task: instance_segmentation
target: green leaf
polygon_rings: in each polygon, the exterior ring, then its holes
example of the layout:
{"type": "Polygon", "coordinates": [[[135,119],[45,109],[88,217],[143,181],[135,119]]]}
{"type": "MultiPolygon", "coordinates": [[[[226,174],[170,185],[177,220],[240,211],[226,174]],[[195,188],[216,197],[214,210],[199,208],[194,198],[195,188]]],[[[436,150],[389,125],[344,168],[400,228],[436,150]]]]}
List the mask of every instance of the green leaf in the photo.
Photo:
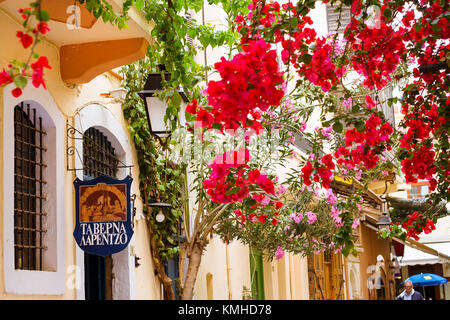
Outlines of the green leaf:
{"type": "Polygon", "coordinates": [[[343,126],[341,122],[337,121],[333,124],[333,130],[338,133],[341,133],[343,130],[343,126]]]}
{"type": "Polygon", "coordinates": [[[213,123],[212,126],[214,129],[221,130],[222,128],[222,124],[218,123],[213,123]]]}
{"type": "Polygon", "coordinates": [[[357,122],[355,125],[355,126],[359,133],[360,132],[364,132],[365,128],[365,126],[364,122],[357,122]]]}
{"type": "Polygon", "coordinates": [[[144,8],[145,2],[144,0],[136,0],[135,7],[136,5],[136,9],[140,11],[141,10],[144,8]]]}
{"type": "Polygon", "coordinates": [[[243,202],[244,205],[248,207],[250,207],[256,204],[258,202],[255,199],[251,198],[246,198],[243,202]]]}
{"type": "Polygon", "coordinates": [[[40,21],[48,22],[50,20],[50,16],[48,12],[43,10],[40,11],[40,17],[39,14],[38,12],[38,19],[40,18],[40,21]]]}
{"type": "Polygon", "coordinates": [[[27,85],[28,79],[24,76],[17,76],[14,78],[14,82],[18,88],[22,89],[27,85]]]}
{"type": "Polygon", "coordinates": [[[176,243],[174,239],[172,237],[168,236],[166,238],[168,242],[172,244],[173,245],[177,244],[176,243]]]}
{"type": "Polygon", "coordinates": [[[240,187],[236,186],[232,188],[226,192],[226,195],[229,195],[234,194],[240,191],[241,189],[240,187]]]}
{"type": "Polygon", "coordinates": [[[182,99],[180,94],[176,91],[175,91],[172,97],[172,102],[176,107],[177,105],[177,107],[181,105],[181,101],[182,99]]]}
{"type": "Polygon", "coordinates": [[[306,64],[310,64],[312,60],[312,55],[308,54],[305,54],[301,56],[301,60],[306,64]]]}

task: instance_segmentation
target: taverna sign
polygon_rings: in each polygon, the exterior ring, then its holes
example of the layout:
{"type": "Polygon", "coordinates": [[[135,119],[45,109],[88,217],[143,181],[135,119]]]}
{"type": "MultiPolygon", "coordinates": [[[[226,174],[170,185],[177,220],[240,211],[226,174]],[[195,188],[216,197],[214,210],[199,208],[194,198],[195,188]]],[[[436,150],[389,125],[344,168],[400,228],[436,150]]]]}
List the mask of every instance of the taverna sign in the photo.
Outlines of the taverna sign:
{"type": "Polygon", "coordinates": [[[75,191],[76,213],[76,220],[75,229],[73,235],[79,247],[87,253],[102,256],[110,255],[121,251],[126,248],[133,234],[131,211],[130,191],[132,179],[129,175],[124,180],[118,180],[104,176],[87,181],[83,181],[77,178],[74,182],[75,191]]]}

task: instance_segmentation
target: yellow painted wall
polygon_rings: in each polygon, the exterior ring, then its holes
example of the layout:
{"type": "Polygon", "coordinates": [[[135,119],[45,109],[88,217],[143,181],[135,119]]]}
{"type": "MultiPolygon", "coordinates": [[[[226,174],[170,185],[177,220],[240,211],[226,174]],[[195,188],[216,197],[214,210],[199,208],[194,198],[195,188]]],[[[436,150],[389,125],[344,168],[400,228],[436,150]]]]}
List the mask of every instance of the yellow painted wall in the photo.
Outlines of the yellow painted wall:
{"type": "Polygon", "coordinates": [[[233,241],[227,245],[217,236],[214,236],[206,248],[199,270],[194,292],[194,299],[208,299],[208,294],[207,277],[212,275],[213,295],[214,300],[220,299],[227,300],[231,298],[233,300],[240,300],[243,296],[243,285],[251,289],[250,278],[250,268],[248,247],[243,245],[237,241],[233,241]]]}
{"type": "MultiPolygon", "coordinates": [[[[87,84],[77,86],[67,85],[61,81],[59,63],[59,47],[45,40],[36,46],[36,51],[41,55],[47,56],[52,69],[45,71],[45,76],[47,88],[65,118],[71,119],[77,110],[87,105],[95,103],[106,107],[119,122],[123,131],[127,133],[128,141],[132,141],[128,133],[126,124],[123,118],[120,103],[113,103],[110,99],[101,97],[99,93],[105,93],[120,86],[119,80],[107,73],[97,77],[87,84]]],[[[148,239],[148,232],[145,219],[135,222],[135,240],[134,249],[136,254],[141,258],[139,262],[141,266],[136,269],[136,299],[159,299],[159,284],[154,275],[148,239]]],[[[22,48],[16,36],[16,30],[21,30],[21,25],[0,10],[0,44],[0,68],[7,65],[11,59],[26,60],[28,52],[22,48]]],[[[75,252],[76,244],[73,238],[74,223],[73,190],[73,182],[75,175],[73,171],[64,171],[64,189],[65,203],[64,207],[65,223],[64,230],[65,268],[75,264],[75,252]]],[[[22,295],[6,294],[4,287],[4,278],[3,261],[4,257],[3,246],[3,197],[0,198],[0,299],[77,299],[76,291],[67,289],[63,295],[50,296],[34,295],[22,295]]],[[[13,106],[3,106],[3,95],[11,93],[0,87],[0,163],[3,164],[3,154],[10,151],[3,150],[3,107],[15,107],[13,106]]],[[[136,155],[132,144],[133,155],[132,160],[133,164],[132,173],[134,180],[131,193],[139,196],[138,182],[137,178],[139,174],[136,155]]],[[[0,165],[0,195],[4,192],[3,177],[3,165],[0,165]]],[[[142,203],[138,196],[136,203],[138,216],[142,211],[142,203]]],[[[66,274],[66,278],[69,282],[71,274],[66,274]]],[[[114,128],[110,128],[112,132],[114,128]]]]}

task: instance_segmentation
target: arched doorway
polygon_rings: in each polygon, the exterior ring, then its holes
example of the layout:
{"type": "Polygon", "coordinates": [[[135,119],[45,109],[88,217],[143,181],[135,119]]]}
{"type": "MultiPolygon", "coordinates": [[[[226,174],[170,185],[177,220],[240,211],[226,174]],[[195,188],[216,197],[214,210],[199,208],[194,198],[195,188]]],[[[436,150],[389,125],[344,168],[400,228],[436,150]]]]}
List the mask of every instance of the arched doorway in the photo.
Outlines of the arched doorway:
{"type": "MultiPolygon", "coordinates": [[[[117,168],[119,161],[115,153],[115,149],[107,137],[97,128],[91,127],[84,132],[83,137],[83,180],[88,180],[103,176],[107,176],[113,178],[117,178],[117,168]]],[[[84,253],[85,279],[85,296],[86,300],[113,300],[113,262],[111,254],[105,257],[84,253]]]]}
{"type": "MultiPolygon", "coordinates": [[[[76,130],[81,133],[84,139],[75,139],[74,144],[75,148],[81,155],[95,151],[85,150],[86,136],[100,144],[101,151],[92,156],[94,160],[83,159],[83,156],[75,157],[75,167],[84,169],[76,171],[77,177],[82,180],[89,177],[93,178],[100,175],[106,175],[120,180],[132,173],[133,155],[132,147],[129,141],[128,136],[121,124],[105,106],[97,104],[91,104],[82,108],[74,118],[74,125],[76,130]],[[88,168],[85,168],[85,161],[88,168]],[[105,167],[99,170],[101,166],[105,167]]],[[[133,252],[134,240],[134,235],[129,243],[128,247],[121,251],[112,255],[112,272],[108,275],[104,272],[106,278],[110,276],[111,280],[104,279],[100,281],[99,285],[103,286],[102,281],[107,282],[110,288],[103,291],[99,298],[105,299],[110,298],[114,300],[131,300],[136,298],[135,265],[135,260],[133,252]]],[[[87,271],[84,252],[77,247],[76,257],[78,266],[81,271],[82,284],[77,290],[77,299],[89,299],[86,287],[88,286],[86,275],[87,271]]],[[[93,265],[101,266],[98,273],[102,274],[103,270],[102,262],[93,265]]],[[[136,188],[133,183],[131,192],[136,193],[136,188]]]]}

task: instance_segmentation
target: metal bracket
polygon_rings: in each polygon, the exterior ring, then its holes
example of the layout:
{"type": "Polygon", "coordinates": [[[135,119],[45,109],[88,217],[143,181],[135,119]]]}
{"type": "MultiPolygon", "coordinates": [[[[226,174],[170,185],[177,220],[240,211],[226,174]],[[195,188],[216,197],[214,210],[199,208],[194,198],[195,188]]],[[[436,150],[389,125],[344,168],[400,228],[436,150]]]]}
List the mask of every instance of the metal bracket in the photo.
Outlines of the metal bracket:
{"type": "MultiPolygon", "coordinates": [[[[81,171],[85,170],[83,162],[83,158],[82,154],[76,147],[74,141],[79,140],[83,140],[84,136],[82,132],[70,125],[68,120],[66,120],[66,171],[81,171]],[[83,166],[80,168],[70,168],[70,160],[76,155],[83,166]]],[[[129,168],[129,174],[131,177],[131,169],[135,165],[126,165],[119,160],[120,164],[114,168],[129,168]]]]}

